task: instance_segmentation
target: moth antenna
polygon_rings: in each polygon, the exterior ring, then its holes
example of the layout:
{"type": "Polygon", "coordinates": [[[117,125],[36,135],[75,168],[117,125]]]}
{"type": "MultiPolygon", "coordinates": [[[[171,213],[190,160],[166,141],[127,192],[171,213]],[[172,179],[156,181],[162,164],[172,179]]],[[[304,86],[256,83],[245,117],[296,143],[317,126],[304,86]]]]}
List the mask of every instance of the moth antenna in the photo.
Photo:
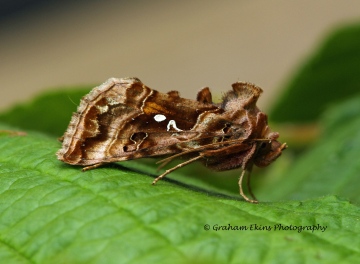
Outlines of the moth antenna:
{"type": "Polygon", "coordinates": [[[172,168],[167,170],[162,174],[156,178],[155,179],[152,183],[152,185],[156,184],[156,182],[160,180],[166,176],[168,174],[177,169],[182,167],[199,159],[203,157],[200,155],[187,161],[179,164],[176,166],[172,168]]]}
{"type": "Polygon", "coordinates": [[[253,139],[251,140],[258,141],[271,141],[271,139],[263,138],[264,139],[258,138],[260,139],[253,139]]]}
{"type": "MultiPolygon", "coordinates": [[[[170,162],[171,162],[172,159],[168,159],[170,160],[167,160],[159,163],[163,163],[159,165],[156,171],[158,171],[168,164],[170,162]]],[[[158,163],[160,162],[155,162],[158,163]]]]}
{"type": "Polygon", "coordinates": [[[179,157],[179,156],[187,154],[194,151],[195,150],[187,150],[189,151],[185,151],[181,153],[175,154],[169,157],[168,157],[156,162],[156,164],[161,164],[158,168],[157,170],[161,169],[163,167],[177,157],[179,157]]]}
{"type": "Polygon", "coordinates": [[[28,134],[25,132],[20,131],[4,130],[0,130],[0,133],[4,133],[9,135],[10,136],[25,136],[28,134]]]}
{"type": "MultiPolygon", "coordinates": [[[[156,164],[158,164],[166,162],[164,165],[159,165],[162,167],[175,158],[179,157],[180,156],[194,152],[195,152],[206,149],[210,147],[212,147],[220,145],[225,145],[233,143],[238,143],[243,140],[239,139],[235,139],[237,140],[231,140],[219,142],[214,143],[205,145],[201,147],[195,148],[190,150],[184,151],[180,153],[172,155],[173,156],[168,157],[156,162],[156,164]]],[[[183,143],[189,142],[193,141],[192,140],[190,141],[184,141],[183,143]]]]}
{"type": "Polygon", "coordinates": [[[247,197],[243,191],[242,182],[245,175],[246,170],[244,169],[243,169],[240,177],[238,182],[239,186],[240,195],[247,201],[253,203],[258,203],[258,201],[255,197],[251,190],[250,185],[250,178],[251,170],[249,173],[247,181],[247,186],[249,190],[250,195],[252,196],[253,200],[247,197]]]}

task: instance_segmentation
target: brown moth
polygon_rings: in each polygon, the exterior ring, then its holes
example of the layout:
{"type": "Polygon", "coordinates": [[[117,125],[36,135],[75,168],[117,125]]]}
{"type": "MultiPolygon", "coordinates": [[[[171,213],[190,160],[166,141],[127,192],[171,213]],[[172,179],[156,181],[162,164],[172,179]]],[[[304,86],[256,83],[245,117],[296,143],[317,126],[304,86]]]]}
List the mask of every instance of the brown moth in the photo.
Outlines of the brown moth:
{"type": "Polygon", "coordinates": [[[171,91],[167,93],[161,93],[146,86],[138,78],[111,78],[101,85],[95,88],[87,95],[83,97],[77,110],[73,115],[67,130],[62,138],[62,147],[57,153],[58,159],[69,164],[85,166],[83,170],[93,169],[106,163],[149,157],[162,156],[170,156],[161,161],[163,166],[173,159],[180,156],[186,156],[188,160],[166,171],[154,180],[153,184],[171,172],[198,159],[207,167],[219,171],[242,168],[242,173],[238,182],[241,196],[247,201],[256,203],[257,201],[251,191],[248,177],[248,188],[253,199],[248,198],[243,192],[242,183],[246,171],[251,171],[253,165],[261,167],[267,166],[279,157],[287,145],[276,141],[280,134],[270,131],[267,122],[267,115],[260,111],[256,105],[262,90],[253,84],[242,82],[233,83],[231,90],[224,95],[222,103],[214,105],[209,88],[204,88],[197,94],[197,101],[181,98],[177,91],[171,91]]]}

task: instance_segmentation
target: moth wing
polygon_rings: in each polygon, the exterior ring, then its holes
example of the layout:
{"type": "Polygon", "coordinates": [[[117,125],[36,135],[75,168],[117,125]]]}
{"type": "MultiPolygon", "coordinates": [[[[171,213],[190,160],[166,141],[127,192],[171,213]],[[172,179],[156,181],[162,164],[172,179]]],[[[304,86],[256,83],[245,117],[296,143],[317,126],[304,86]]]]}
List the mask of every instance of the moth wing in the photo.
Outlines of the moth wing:
{"type": "Polygon", "coordinates": [[[202,88],[198,93],[197,96],[197,101],[203,103],[207,103],[212,104],[212,96],[209,88],[207,87],[202,88]]]}
{"type": "Polygon", "coordinates": [[[78,110],[74,115],[63,138],[63,146],[57,153],[57,158],[70,164],[85,165],[90,165],[107,162],[111,162],[151,156],[170,154],[182,151],[175,145],[182,140],[186,140],[187,136],[197,134],[192,129],[199,121],[203,113],[217,112],[222,111],[216,105],[181,98],[177,92],[161,93],[147,87],[138,78],[130,78],[118,79],[112,78],[103,84],[95,88],[81,100],[78,110]]]}

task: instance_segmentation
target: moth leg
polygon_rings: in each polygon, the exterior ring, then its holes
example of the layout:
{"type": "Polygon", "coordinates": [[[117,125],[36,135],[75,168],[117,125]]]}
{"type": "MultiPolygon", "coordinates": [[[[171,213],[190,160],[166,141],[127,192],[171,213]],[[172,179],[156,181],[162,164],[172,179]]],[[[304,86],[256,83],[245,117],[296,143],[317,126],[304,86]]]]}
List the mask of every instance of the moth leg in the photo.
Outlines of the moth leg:
{"type": "Polygon", "coordinates": [[[82,168],[82,171],[86,171],[97,168],[103,165],[105,163],[98,163],[96,164],[87,166],[82,168]]]}
{"type": "MultiPolygon", "coordinates": [[[[258,202],[254,196],[251,190],[251,188],[249,188],[249,191],[254,200],[251,199],[247,197],[243,191],[242,182],[245,175],[246,170],[244,168],[241,175],[242,176],[240,176],[238,184],[239,184],[240,194],[246,201],[253,203],[258,203],[258,202]]],[[[250,181],[249,180],[249,175],[248,178],[248,185],[250,181]]],[[[247,186],[250,187],[250,185],[247,186]]]]}
{"type": "Polygon", "coordinates": [[[248,175],[247,178],[247,188],[250,194],[254,201],[258,202],[257,198],[255,196],[252,191],[250,183],[251,174],[251,170],[250,170],[248,175]]]}
{"type": "Polygon", "coordinates": [[[155,179],[152,183],[152,185],[156,184],[156,182],[160,180],[166,176],[166,175],[175,170],[182,167],[199,159],[203,157],[200,155],[185,162],[181,163],[174,167],[165,171],[165,172],[156,178],[155,179]]]}

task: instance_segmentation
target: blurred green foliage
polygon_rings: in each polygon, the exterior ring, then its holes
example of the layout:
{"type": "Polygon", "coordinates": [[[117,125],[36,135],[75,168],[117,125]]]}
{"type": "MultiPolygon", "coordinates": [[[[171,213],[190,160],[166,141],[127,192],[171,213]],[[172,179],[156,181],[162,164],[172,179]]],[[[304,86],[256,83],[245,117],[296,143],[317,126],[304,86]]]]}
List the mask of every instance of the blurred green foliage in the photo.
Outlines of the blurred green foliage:
{"type": "Polygon", "coordinates": [[[360,24],[356,24],[341,28],[330,35],[321,46],[300,68],[300,69],[284,88],[283,94],[279,96],[279,100],[275,103],[269,115],[270,119],[274,122],[304,123],[311,122],[316,122],[326,108],[360,93],[360,24]]]}

